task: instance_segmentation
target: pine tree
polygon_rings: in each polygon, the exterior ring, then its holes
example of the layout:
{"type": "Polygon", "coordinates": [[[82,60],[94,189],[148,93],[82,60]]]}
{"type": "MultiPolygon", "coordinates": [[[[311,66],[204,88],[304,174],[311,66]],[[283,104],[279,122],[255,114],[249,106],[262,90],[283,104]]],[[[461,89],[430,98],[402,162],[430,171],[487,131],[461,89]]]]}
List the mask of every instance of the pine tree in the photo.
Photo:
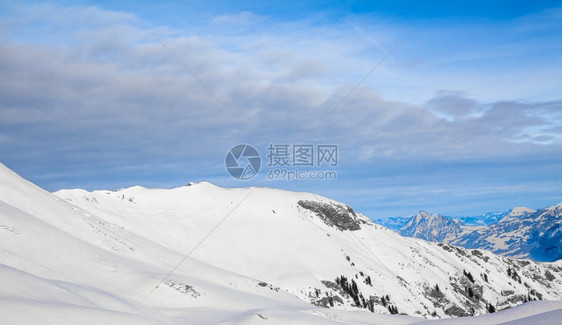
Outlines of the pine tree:
{"type": "Polygon", "coordinates": [[[361,303],[359,297],[357,295],[353,295],[355,296],[352,296],[354,301],[355,306],[357,307],[361,307],[361,303]]]}
{"type": "Polygon", "coordinates": [[[351,287],[353,295],[357,296],[359,291],[356,283],[354,279],[352,279],[352,283],[351,287]]]}
{"type": "Polygon", "coordinates": [[[368,308],[373,314],[374,312],[374,304],[375,298],[374,296],[370,296],[369,299],[368,304],[368,308]]]}
{"type": "Polygon", "coordinates": [[[359,296],[359,297],[361,301],[362,308],[367,308],[367,303],[365,299],[361,293],[359,296]]]}
{"type": "Polygon", "coordinates": [[[471,273],[466,271],[466,270],[463,269],[463,274],[473,283],[474,283],[474,279],[471,273]]]}
{"type": "Polygon", "coordinates": [[[398,310],[396,306],[392,305],[390,305],[389,304],[388,309],[391,314],[398,314],[398,310]]]}

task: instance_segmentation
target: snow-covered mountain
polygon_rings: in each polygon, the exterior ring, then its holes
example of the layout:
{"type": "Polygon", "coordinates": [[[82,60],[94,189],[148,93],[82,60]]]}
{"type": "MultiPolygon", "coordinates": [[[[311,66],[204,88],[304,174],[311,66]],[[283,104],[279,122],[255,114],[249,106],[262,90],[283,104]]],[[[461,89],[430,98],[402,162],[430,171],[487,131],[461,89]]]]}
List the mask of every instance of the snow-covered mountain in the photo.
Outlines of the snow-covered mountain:
{"type": "Polygon", "coordinates": [[[423,322],[427,318],[486,314],[492,309],[502,310],[529,300],[553,300],[534,305],[533,312],[524,306],[477,320],[510,321],[524,317],[550,318],[562,315],[562,264],[512,260],[485,251],[471,250],[404,237],[371,221],[344,204],[309,193],[298,193],[266,188],[224,189],[205,182],[171,189],[150,189],[135,187],[114,191],[65,190],[51,194],[26,181],[0,164],[0,297],[1,322],[8,324],[255,324],[411,324],[423,322]],[[404,313],[410,316],[386,315],[392,312],[404,313]]]}
{"type": "Polygon", "coordinates": [[[468,226],[457,220],[435,214],[430,216],[424,210],[409,220],[399,231],[401,235],[432,241],[436,241],[460,246],[471,249],[483,249],[492,251],[499,254],[516,258],[528,258],[538,261],[555,261],[562,258],[562,202],[557,205],[541,209],[537,211],[523,207],[517,207],[504,214],[495,214],[502,219],[488,226],[468,226]]]}
{"type": "Polygon", "coordinates": [[[508,211],[498,211],[488,212],[482,215],[476,216],[465,216],[451,218],[457,220],[468,226],[488,226],[492,224],[496,223],[509,214],[512,210],[508,211]]]}
{"type": "MultiPolygon", "coordinates": [[[[508,211],[498,211],[488,212],[484,214],[480,215],[472,216],[438,216],[458,221],[465,226],[488,226],[492,224],[496,223],[509,214],[513,209],[508,211]]],[[[391,217],[371,219],[376,223],[384,226],[388,228],[393,230],[398,231],[408,223],[410,222],[413,217],[411,216],[405,216],[391,217]]]]}
{"type": "Polygon", "coordinates": [[[498,222],[487,227],[477,228],[449,242],[468,248],[476,248],[490,250],[499,254],[519,258],[529,258],[538,261],[555,261],[562,258],[562,203],[536,211],[526,208],[515,208],[506,216],[498,222]]]}
{"type": "Polygon", "coordinates": [[[452,239],[457,237],[462,234],[463,230],[461,227],[460,222],[452,219],[435,214],[430,215],[425,211],[420,211],[417,215],[411,218],[399,231],[401,235],[423,239],[429,241],[448,242],[452,239]]]}

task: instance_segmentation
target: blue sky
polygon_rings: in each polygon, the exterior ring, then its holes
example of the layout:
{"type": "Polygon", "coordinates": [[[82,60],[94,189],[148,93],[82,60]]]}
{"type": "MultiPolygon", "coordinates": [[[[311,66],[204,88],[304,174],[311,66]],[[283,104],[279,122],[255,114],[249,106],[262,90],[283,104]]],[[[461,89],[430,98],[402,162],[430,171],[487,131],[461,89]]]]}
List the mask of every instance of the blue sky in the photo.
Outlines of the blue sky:
{"type": "Polygon", "coordinates": [[[474,1],[446,2],[376,1],[265,2],[243,1],[164,1],[160,2],[100,1],[19,2],[6,0],[0,6],[0,161],[26,178],[51,191],[63,188],[110,189],[139,185],[150,187],[176,187],[191,181],[206,180],[226,187],[263,186],[314,192],[345,202],[372,218],[414,214],[421,209],[448,215],[474,215],[521,205],[537,208],[562,202],[562,10],[562,3],[551,1],[474,1]],[[336,181],[268,181],[266,165],[254,179],[239,182],[228,175],[223,164],[228,149],[240,143],[252,144],[265,158],[268,144],[337,144],[340,154],[336,181]],[[241,123],[175,59],[150,32],[154,34],[219,98],[241,123]],[[325,120],[321,119],[349,94],[325,120]],[[387,58],[368,76],[369,72],[388,54],[387,58]]]}

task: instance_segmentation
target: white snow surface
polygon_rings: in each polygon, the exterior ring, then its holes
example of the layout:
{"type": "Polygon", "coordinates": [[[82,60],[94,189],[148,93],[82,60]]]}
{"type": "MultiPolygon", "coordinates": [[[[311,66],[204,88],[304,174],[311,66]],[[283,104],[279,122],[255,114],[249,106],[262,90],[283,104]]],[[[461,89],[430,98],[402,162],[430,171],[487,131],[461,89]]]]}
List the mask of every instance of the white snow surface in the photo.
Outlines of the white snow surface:
{"type": "MultiPolygon", "coordinates": [[[[362,229],[356,231],[340,230],[328,225],[311,211],[297,204],[302,200],[346,206],[311,193],[298,193],[266,188],[246,188],[226,189],[204,182],[172,189],[150,189],[135,187],[114,191],[63,190],[52,194],[23,179],[0,163],[0,324],[408,324],[459,321],[469,324],[559,323],[562,311],[562,278],[557,273],[550,287],[543,287],[533,280],[533,272],[543,273],[562,264],[531,263],[520,270],[522,281],[541,294],[546,301],[529,303],[490,315],[449,319],[444,310],[453,305],[465,306],[466,298],[452,291],[451,282],[463,284],[462,270],[470,271],[484,289],[483,298],[505,308],[514,305],[501,294],[507,290],[529,290],[505,275],[506,266],[517,263],[484,251],[473,254],[469,251],[403,237],[357,214],[362,229]],[[385,307],[375,304],[374,313],[356,307],[347,299],[330,309],[313,305],[316,289],[320,290],[320,298],[338,293],[322,283],[342,275],[355,279],[364,297],[387,295],[398,310],[411,316],[389,315],[385,307]],[[447,306],[438,306],[426,295],[436,283],[448,298],[447,306]],[[479,274],[487,273],[490,283],[482,281],[479,274]],[[434,310],[439,320],[426,320],[434,310]],[[363,282],[368,274],[374,285],[363,282]]],[[[487,314],[483,309],[475,305],[474,315],[487,314]]]]}
{"type": "Polygon", "coordinates": [[[535,210],[527,208],[528,207],[515,207],[510,211],[509,215],[512,216],[518,216],[523,215],[527,213],[532,213],[536,212],[535,210]]]}

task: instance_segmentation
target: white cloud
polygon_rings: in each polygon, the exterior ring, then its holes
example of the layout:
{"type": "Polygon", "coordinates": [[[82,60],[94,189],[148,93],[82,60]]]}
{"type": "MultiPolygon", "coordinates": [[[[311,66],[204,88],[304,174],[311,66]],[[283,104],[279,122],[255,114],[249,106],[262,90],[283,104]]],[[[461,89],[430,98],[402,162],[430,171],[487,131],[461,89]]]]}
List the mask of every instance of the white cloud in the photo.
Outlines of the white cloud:
{"type": "Polygon", "coordinates": [[[225,14],[217,16],[212,19],[212,23],[221,24],[226,24],[239,26],[240,25],[250,25],[259,23],[265,20],[265,18],[257,15],[251,12],[243,11],[235,14],[225,14]]]}
{"type": "MultiPolygon", "coordinates": [[[[175,37],[160,36],[166,45],[250,128],[259,141],[285,137],[290,132],[292,140],[316,137],[355,147],[365,157],[402,157],[415,155],[474,157],[498,154],[512,149],[510,143],[542,143],[559,144],[559,139],[548,134],[549,130],[560,123],[560,116],[539,117],[533,112],[559,108],[559,102],[532,103],[504,102],[484,104],[459,92],[442,92],[422,105],[384,99],[368,84],[360,87],[336,109],[317,130],[311,130],[327,112],[354,87],[353,78],[334,75],[333,63],[339,59],[344,67],[350,61],[344,56],[354,48],[340,49],[349,45],[348,40],[338,38],[302,40],[291,46],[287,34],[246,48],[242,52],[222,47],[222,43],[211,41],[197,35],[175,37]]],[[[41,128],[53,127],[52,135],[96,133],[100,143],[120,138],[131,143],[136,136],[165,147],[166,142],[213,133],[213,137],[227,138],[225,129],[242,127],[155,39],[144,30],[134,25],[135,19],[128,16],[123,23],[117,24],[119,14],[109,13],[107,18],[100,18],[106,11],[87,8],[73,15],[89,23],[86,29],[80,23],[66,46],[24,45],[14,42],[4,42],[2,53],[6,78],[2,82],[4,124],[20,120],[27,124],[49,122],[41,128]],[[91,26],[98,17],[102,23],[91,26]],[[109,21],[114,23],[109,27],[104,24],[109,21]]],[[[68,8],[58,12],[49,6],[48,15],[68,14],[68,8]]],[[[255,44],[259,38],[251,34],[245,44],[255,44]]],[[[350,73],[356,78],[362,74],[350,73]]]]}

